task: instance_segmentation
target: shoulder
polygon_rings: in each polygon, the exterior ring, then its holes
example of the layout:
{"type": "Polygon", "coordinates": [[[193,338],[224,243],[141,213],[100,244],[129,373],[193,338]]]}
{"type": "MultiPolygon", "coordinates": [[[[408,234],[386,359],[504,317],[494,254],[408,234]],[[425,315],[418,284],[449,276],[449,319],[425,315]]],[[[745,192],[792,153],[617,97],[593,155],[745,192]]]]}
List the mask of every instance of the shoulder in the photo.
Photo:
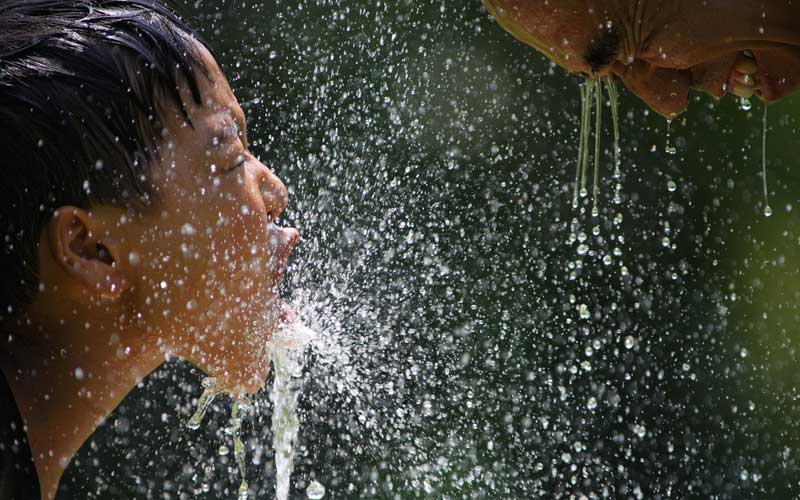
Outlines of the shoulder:
{"type": "Polygon", "coordinates": [[[38,481],[24,425],[12,393],[4,374],[0,370],[0,500],[36,500],[40,498],[38,481]]]}

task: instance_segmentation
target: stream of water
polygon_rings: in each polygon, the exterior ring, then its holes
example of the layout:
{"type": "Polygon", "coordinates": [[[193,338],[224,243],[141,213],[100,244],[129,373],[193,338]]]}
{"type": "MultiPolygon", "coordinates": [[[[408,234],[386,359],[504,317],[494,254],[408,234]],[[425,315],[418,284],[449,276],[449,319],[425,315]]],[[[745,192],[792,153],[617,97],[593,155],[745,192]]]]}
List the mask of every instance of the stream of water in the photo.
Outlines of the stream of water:
{"type": "MultiPolygon", "coordinates": [[[[276,471],[276,500],[287,500],[289,496],[295,453],[295,449],[300,423],[297,411],[297,402],[302,383],[303,370],[305,363],[305,349],[317,334],[298,321],[294,321],[281,330],[271,342],[270,356],[274,375],[274,380],[270,398],[273,404],[272,425],[274,451],[276,471]]],[[[230,425],[226,432],[232,436],[234,455],[241,480],[238,490],[238,500],[246,500],[248,496],[248,483],[246,478],[245,455],[245,447],[241,437],[241,429],[242,421],[253,407],[247,398],[237,398],[232,407],[230,425]]],[[[192,429],[198,429],[202,422],[215,397],[224,391],[218,387],[216,379],[210,376],[202,381],[204,390],[199,399],[196,410],[186,425],[192,429]]],[[[325,487],[317,481],[312,481],[305,491],[309,499],[321,499],[325,494],[325,487]]],[[[224,444],[220,449],[220,454],[228,454],[228,447],[224,444]]]]}
{"type": "MultiPolygon", "coordinates": [[[[272,341],[271,357],[274,373],[273,387],[270,396],[273,403],[272,428],[276,470],[276,500],[288,500],[291,483],[291,476],[294,464],[295,448],[300,423],[297,413],[297,401],[302,382],[303,369],[305,363],[304,352],[305,342],[289,342],[286,338],[278,337],[272,341]]],[[[299,324],[295,324],[293,333],[313,335],[311,331],[299,324]]]]}

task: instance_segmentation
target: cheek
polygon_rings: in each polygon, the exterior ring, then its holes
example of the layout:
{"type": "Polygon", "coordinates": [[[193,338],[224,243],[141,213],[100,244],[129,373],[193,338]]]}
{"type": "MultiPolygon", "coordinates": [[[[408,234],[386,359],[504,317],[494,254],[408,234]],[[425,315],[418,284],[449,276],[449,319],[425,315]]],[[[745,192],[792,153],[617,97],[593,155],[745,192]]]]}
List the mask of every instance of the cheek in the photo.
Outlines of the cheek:
{"type": "Polygon", "coordinates": [[[182,204],[161,212],[165,215],[153,217],[144,224],[146,228],[138,238],[139,248],[136,252],[139,302],[141,309],[169,317],[199,310],[217,312],[246,304],[250,300],[263,300],[273,286],[265,272],[269,263],[266,213],[255,194],[237,184],[235,189],[206,191],[204,196],[181,196],[182,204]]]}
{"type": "Polygon", "coordinates": [[[238,262],[245,262],[262,257],[267,243],[268,227],[268,219],[263,202],[257,189],[251,189],[249,185],[237,184],[235,189],[219,195],[219,204],[215,207],[216,216],[210,236],[210,241],[214,242],[218,248],[222,248],[238,262]]]}
{"type": "Polygon", "coordinates": [[[215,249],[206,256],[210,260],[207,273],[217,275],[217,281],[224,284],[230,294],[228,302],[235,301],[239,304],[264,301],[271,295],[276,284],[269,270],[271,262],[268,228],[269,222],[260,193],[252,184],[236,184],[236,188],[219,197],[220,201],[216,207],[213,227],[206,239],[206,247],[215,249]]]}

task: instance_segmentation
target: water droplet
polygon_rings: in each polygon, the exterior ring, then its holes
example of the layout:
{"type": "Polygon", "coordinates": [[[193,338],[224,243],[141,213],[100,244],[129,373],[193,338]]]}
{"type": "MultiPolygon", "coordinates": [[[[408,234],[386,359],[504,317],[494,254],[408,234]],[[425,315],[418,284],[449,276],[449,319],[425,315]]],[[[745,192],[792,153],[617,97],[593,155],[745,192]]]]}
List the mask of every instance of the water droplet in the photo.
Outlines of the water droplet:
{"type": "Polygon", "coordinates": [[[248,486],[247,482],[243,480],[240,484],[237,500],[247,500],[248,496],[248,486]]]}
{"type": "Polygon", "coordinates": [[[313,480],[306,489],[306,495],[309,500],[318,500],[323,498],[326,492],[325,488],[322,484],[315,480],[313,480]]]}
{"type": "Polygon", "coordinates": [[[667,184],[667,187],[668,191],[672,192],[676,191],[677,187],[676,183],[672,180],[669,180],[667,184]]]}
{"type": "Polygon", "coordinates": [[[589,248],[586,244],[581,244],[577,247],[577,251],[578,255],[584,255],[588,252],[589,248]]]}
{"type": "Polygon", "coordinates": [[[603,258],[603,263],[606,265],[610,265],[612,264],[612,260],[611,256],[607,254],[603,258]]]}
{"type": "Polygon", "coordinates": [[[621,176],[620,165],[619,129],[618,104],[617,92],[615,82],[613,76],[608,76],[606,80],[606,84],[610,102],[612,117],[612,121],[614,142],[613,146],[614,158],[614,163],[615,167],[613,176],[616,180],[621,176]]]}
{"type": "Polygon", "coordinates": [[[227,446],[223,444],[222,446],[221,444],[218,450],[218,454],[222,456],[228,455],[229,451],[230,451],[228,447],[227,446]]]}
{"type": "Polygon", "coordinates": [[[749,111],[752,107],[752,102],[747,98],[740,98],[739,106],[741,110],[745,111],[749,111]]]}
{"type": "Polygon", "coordinates": [[[772,214],[772,209],[769,204],[769,197],[767,185],[766,158],[767,132],[768,116],[767,112],[769,107],[765,104],[762,119],[762,148],[761,152],[762,156],[762,177],[764,201],[765,202],[764,215],[768,217],[772,214]]]}
{"type": "Polygon", "coordinates": [[[632,336],[627,336],[624,341],[624,346],[628,349],[630,349],[634,347],[636,343],[636,339],[632,336]]]}
{"type": "Polygon", "coordinates": [[[202,383],[204,390],[198,401],[197,409],[186,425],[191,429],[198,429],[207,410],[218,393],[222,392],[216,386],[216,378],[210,377],[203,380],[202,383]]]}
{"type": "Polygon", "coordinates": [[[589,319],[590,315],[589,307],[585,304],[581,304],[579,307],[579,315],[581,319],[589,319]]]}
{"type": "Polygon", "coordinates": [[[137,252],[133,251],[129,253],[128,259],[130,264],[134,266],[138,265],[140,262],[140,256],[137,252]]]}
{"type": "Polygon", "coordinates": [[[673,155],[677,153],[677,149],[671,142],[671,120],[667,120],[667,131],[664,151],[668,154],[673,155]]]}
{"type": "Polygon", "coordinates": [[[597,401],[595,397],[590,397],[587,402],[587,409],[592,410],[594,410],[597,406],[597,401]]]}
{"type": "Polygon", "coordinates": [[[671,242],[670,241],[669,237],[666,237],[666,236],[662,238],[661,242],[663,247],[669,247],[671,242]]]}

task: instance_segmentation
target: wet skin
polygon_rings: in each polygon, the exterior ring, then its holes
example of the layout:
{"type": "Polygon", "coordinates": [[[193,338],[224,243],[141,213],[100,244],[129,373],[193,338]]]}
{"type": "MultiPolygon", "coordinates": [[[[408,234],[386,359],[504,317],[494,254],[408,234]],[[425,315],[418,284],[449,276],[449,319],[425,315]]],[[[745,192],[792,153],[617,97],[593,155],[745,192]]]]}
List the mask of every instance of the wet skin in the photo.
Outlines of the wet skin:
{"type": "Polygon", "coordinates": [[[53,498],[62,472],[75,452],[138,381],[171,356],[184,357],[218,380],[218,385],[234,393],[249,393],[261,388],[267,374],[267,344],[282,319],[282,303],[277,293],[287,259],[299,236],[297,231],[273,225],[287,204],[287,191],[278,177],[248,151],[244,114],[213,57],[203,48],[199,50],[210,71],[208,79],[197,70],[203,105],[195,105],[185,84],[180,88],[192,125],[187,122],[174,104],[161,109],[160,162],[151,168],[156,197],[150,208],[128,210],[102,205],[87,210],[62,206],[53,216],[39,242],[40,291],[32,303],[4,326],[2,367],[25,422],[44,499],[53,498]]]}
{"type": "Polygon", "coordinates": [[[776,101],[800,88],[800,2],[788,0],[673,0],[669,1],[623,0],[484,0],[486,7],[502,26],[520,40],[536,48],[571,73],[590,75],[615,75],[654,110],[668,118],[674,117],[686,108],[690,89],[697,89],[718,98],[728,92],[747,97],[755,94],[767,102],[776,101]]]}

